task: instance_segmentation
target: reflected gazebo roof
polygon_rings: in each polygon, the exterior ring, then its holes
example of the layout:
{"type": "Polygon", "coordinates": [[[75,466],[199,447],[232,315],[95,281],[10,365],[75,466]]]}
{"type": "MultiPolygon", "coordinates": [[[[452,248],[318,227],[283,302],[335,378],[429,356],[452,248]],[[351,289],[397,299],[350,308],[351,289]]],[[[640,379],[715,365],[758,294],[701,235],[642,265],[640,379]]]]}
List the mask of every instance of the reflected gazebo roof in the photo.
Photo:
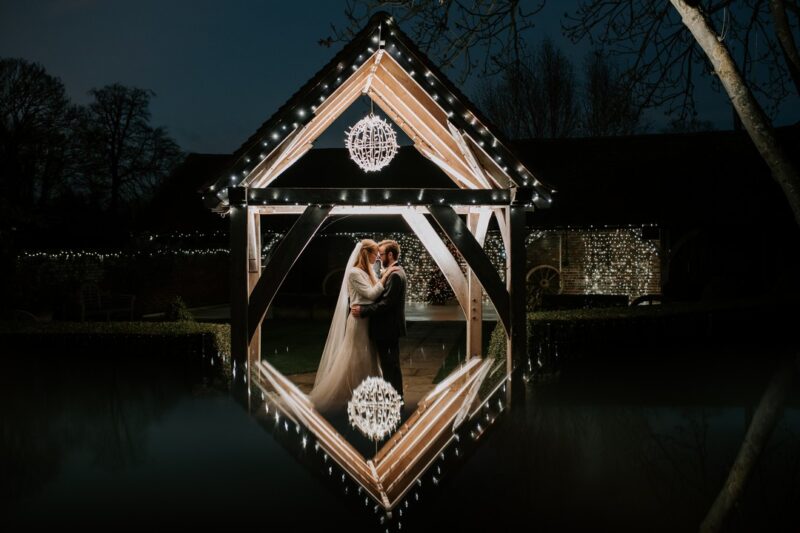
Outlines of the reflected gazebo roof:
{"type": "MultiPolygon", "coordinates": [[[[417,408],[371,459],[367,459],[324,417],[318,412],[305,394],[287,378],[266,361],[259,362],[251,371],[252,382],[262,391],[266,403],[253,410],[257,417],[266,420],[273,419],[279,423],[282,416],[292,421],[298,430],[302,425],[316,439],[315,446],[320,448],[386,511],[392,511],[418,480],[453,441],[459,439],[457,431],[467,421],[479,413],[478,392],[492,369],[493,360],[474,357],[440,383],[420,401],[417,408]]],[[[504,385],[501,381],[495,392],[504,385]]]]}

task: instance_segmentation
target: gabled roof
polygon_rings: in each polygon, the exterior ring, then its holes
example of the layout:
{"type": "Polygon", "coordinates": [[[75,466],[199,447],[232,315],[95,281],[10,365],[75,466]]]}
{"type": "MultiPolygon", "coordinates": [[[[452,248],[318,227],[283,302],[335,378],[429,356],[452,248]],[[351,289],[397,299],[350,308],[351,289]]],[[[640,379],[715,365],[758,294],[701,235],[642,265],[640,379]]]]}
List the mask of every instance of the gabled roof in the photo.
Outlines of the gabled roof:
{"type": "MultiPolygon", "coordinates": [[[[744,132],[713,131],[704,133],[652,134],[624,137],[522,140],[512,142],[515,151],[535,173],[553,183],[559,192],[552,208],[531,214],[531,223],[540,227],[645,224],[656,223],[667,227],[711,225],[793,225],[793,219],[782,191],[771,178],[768,168],[744,132]],[[676,192],[676,182],[689,186],[683,193],[676,192]]],[[[387,187],[401,179],[410,187],[445,187],[453,182],[411,147],[401,147],[395,162],[378,174],[364,174],[348,159],[347,150],[343,148],[314,150],[280,176],[273,184],[278,187],[325,187],[326,176],[335,174],[345,187],[387,187]]],[[[177,182],[159,191],[154,202],[159,213],[146,217],[150,229],[185,229],[203,227],[220,220],[204,210],[197,196],[186,197],[187,191],[206,190],[212,178],[230,166],[233,156],[191,154],[169,179],[177,182]]],[[[800,125],[776,128],[779,140],[796,164],[800,162],[800,125]]]]}
{"type": "Polygon", "coordinates": [[[440,168],[460,188],[493,189],[528,185],[536,190],[535,205],[546,208],[551,202],[551,188],[538,180],[509,148],[509,144],[475,107],[427,58],[394,23],[390,15],[382,12],[373,16],[367,25],[321,70],[297,92],[236,151],[232,167],[215,181],[204,194],[207,206],[224,213],[227,209],[227,188],[231,186],[265,188],[310,150],[318,136],[362,94],[368,95],[413,142],[416,149],[440,168]]]}

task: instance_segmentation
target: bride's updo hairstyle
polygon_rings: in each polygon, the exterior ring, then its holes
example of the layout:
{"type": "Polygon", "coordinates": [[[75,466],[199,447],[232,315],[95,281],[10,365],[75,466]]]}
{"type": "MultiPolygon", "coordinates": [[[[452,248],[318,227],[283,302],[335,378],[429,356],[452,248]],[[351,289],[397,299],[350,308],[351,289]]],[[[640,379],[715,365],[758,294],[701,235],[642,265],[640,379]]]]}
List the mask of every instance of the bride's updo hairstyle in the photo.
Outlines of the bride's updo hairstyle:
{"type": "Polygon", "coordinates": [[[375,285],[377,282],[373,268],[373,266],[369,260],[369,255],[372,253],[378,253],[378,244],[374,241],[370,239],[365,239],[361,241],[361,248],[355,261],[354,266],[363,270],[369,275],[372,284],[375,285]]]}

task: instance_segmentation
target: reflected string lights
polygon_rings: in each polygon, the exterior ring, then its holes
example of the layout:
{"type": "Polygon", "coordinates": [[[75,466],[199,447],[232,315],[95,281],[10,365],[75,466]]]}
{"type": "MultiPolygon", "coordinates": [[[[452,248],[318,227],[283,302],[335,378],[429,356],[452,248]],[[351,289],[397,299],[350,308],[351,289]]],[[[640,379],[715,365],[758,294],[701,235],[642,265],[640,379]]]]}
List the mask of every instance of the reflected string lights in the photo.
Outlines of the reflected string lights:
{"type": "MultiPolygon", "coordinates": [[[[445,440],[432,439],[425,453],[419,469],[412,463],[393,464],[392,454],[407,455],[412,448],[406,450],[402,440],[397,441],[392,451],[391,439],[398,438],[396,433],[379,453],[366,463],[383,481],[376,486],[386,488],[376,492],[371,482],[365,484],[365,479],[354,473],[364,470],[344,459],[336,445],[314,421],[315,417],[308,419],[309,425],[303,421],[311,411],[303,407],[304,402],[301,397],[294,397],[296,391],[290,386],[284,391],[277,379],[262,379],[266,367],[260,366],[253,376],[253,381],[259,388],[268,386],[268,382],[280,386],[277,390],[266,392],[264,403],[271,403],[269,408],[261,406],[262,393],[250,394],[251,410],[256,419],[266,422],[265,412],[289,409],[285,416],[296,421],[294,432],[285,421],[262,424],[282,444],[288,448],[293,455],[312,468],[319,469],[334,489],[349,497],[358,507],[369,509],[375,514],[379,525],[389,531],[401,531],[406,513],[423,499],[423,490],[433,494],[444,487],[443,482],[451,470],[464,459],[503,411],[506,378],[489,390],[485,398],[460,425],[452,428],[452,421],[444,424],[448,428],[445,440]],[[404,472],[415,472],[413,478],[403,481],[404,472]],[[397,483],[401,483],[401,491],[394,496],[390,496],[397,490],[397,483]],[[461,435],[476,435],[466,441],[461,435]],[[314,444],[308,448],[312,436],[314,444]]],[[[485,366],[476,360],[465,370],[472,378],[462,384],[468,388],[480,374],[479,370],[485,366]]],[[[442,412],[431,404],[432,419],[440,420],[442,412]]],[[[409,434],[410,444],[416,443],[421,436],[409,434]]],[[[434,397],[447,391],[450,387],[444,387],[440,391],[432,393],[434,397]]],[[[445,396],[441,398],[446,405],[452,401],[445,396]]],[[[465,392],[460,392],[452,399],[464,397],[465,392]]]]}

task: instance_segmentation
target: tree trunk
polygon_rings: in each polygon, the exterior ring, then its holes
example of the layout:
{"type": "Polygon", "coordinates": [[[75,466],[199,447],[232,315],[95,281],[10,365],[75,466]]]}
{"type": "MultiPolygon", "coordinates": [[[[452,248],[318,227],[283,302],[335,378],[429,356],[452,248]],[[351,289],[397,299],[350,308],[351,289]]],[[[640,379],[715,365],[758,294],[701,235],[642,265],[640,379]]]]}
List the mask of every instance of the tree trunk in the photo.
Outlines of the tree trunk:
{"type": "Polygon", "coordinates": [[[118,211],[120,190],[120,183],[119,170],[116,162],[112,162],[111,167],[111,172],[110,205],[109,210],[112,216],[116,216],[118,211]]]}
{"type": "Polygon", "coordinates": [[[786,15],[784,0],[770,0],[769,5],[777,36],[798,95],[800,95],[800,54],[795,44],[790,25],[786,15]]]}
{"type": "Polygon", "coordinates": [[[760,154],[770,169],[774,178],[780,185],[793,211],[796,223],[800,227],[800,175],[780,146],[770,122],[766,115],[743,80],[727,48],[718,38],[699,9],[688,5],[684,0],[669,0],[679,13],[683,21],[705,53],[712,64],[717,74],[744,126],[760,154]]]}
{"type": "Polygon", "coordinates": [[[710,510],[699,528],[702,533],[709,533],[719,531],[723,528],[727,515],[740,498],[746,486],[749,477],[774,428],[780,417],[784,403],[791,389],[794,376],[800,365],[800,355],[792,359],[785,360],[772,378],[753,416],[735,461],[729,472],[727,479],[710,510]]]}

